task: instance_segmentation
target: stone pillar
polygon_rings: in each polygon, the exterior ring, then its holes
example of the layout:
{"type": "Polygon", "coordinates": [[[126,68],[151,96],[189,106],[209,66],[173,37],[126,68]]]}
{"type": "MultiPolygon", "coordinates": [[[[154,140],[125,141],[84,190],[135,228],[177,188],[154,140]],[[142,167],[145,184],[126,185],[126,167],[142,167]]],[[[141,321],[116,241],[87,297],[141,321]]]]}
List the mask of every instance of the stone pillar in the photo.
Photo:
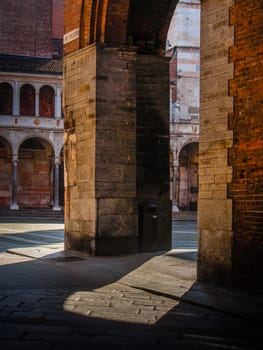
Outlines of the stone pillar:
{"type": "Polygon", "coordinates": [[[95,44],[67,56],[64,61],[65,165],[65,249],[82,251],[95,255],[106,255],[170,249],[171,245],[171,213],[169,163],[169,61],[165,58],[149,55],[138,55],[136,48],[128,46],[114,46],[95,44]]]}
{"type": "Polygon", "coordinates": [[[18,204],[17,203],[17,171],[18,161],[18,157],[19,156],[15,155],[13,157],[13,164],[12,181],[12,202],[10,206],[10,209],[13,210],[18,210],[19,208],[18,204]]]}
{"type": "Polygon", "coordinates": [[[39,102],[40,104],[39,97],[39,88],[36,88],[35,93],[35,116],[38,117],[39,117],[39,102]]]}
{"type": "Polygon", "coordinates": [[[55,107],[55,118],[61,118],[61,88],[59,87],[56,88],[55,107]]]}
{"type": "Polygon", "coordinates": [[[137,196],[139,208],[139,239],[140,251],[168,250],[171,249],[171,217],[172,203],[170,197],[170,145],[169,100],[169,60],[164,57],[160,57],[156,55],[138,54],[137,58],[136,83],[137,111],[137,196]]]}
{"type": "Polygon", "coordinates": [[[178,207],[177,196],[177,179],[178,173],[177,175],[178,169],[178,161],[175,161],[173,165],[173,180],[172,197],[172,206],[173,204],[172,210],[173,212],[177,212],[179,211],[178,207]]]}
{"type": "Polygon", "coordinates": [[[198,266],[198,279],[204,281],[209,280],[223,285],[230,285],[232,281],[232,245],[233,233],[232,200],[228,198],[228,187],[232,180],[232,169],[228,163],[228,152],[233,143],[233,134],[229,127],[229,115],[233,110],[233,98],[229,96],[229,81],[233,76],[233,64],[229,64],[228,51],[234,40],[234,29],[229,24],[229,10],[234,1],[224,0],[208,0],[201,3],[201,80],[200,84],[201,98],[200,125],[199,164],[199,190],[198,213],[199,239],[198,266]]]}
{"type": "Polygon", "coordinates": [[[20,103],[20,97],[19,84],[16,80],[15,82],[13,92],[13,114],[14,116],[18,116],[20,113],[19,109],[20,103]]]}
{"type": "Polygon", "coordinates": [[[124,46],[122,47],[95,44],[65,57],[64,64],[65,160],[65,249],[82,251],[91,255],[107,255],[136,252],[138,236],[137,221],[136,182],[136,78],[135,70],[136,49],[124,46]]]}
{"type": "Polygon", "coordinates": [[[59,205],[59,176],[60,158],[58,157],[55,158],[54,176],[54,189],[53,194],[54,192],[54,204],[52,208],[55,211],[61,211],[61,207],[59,205]]]}

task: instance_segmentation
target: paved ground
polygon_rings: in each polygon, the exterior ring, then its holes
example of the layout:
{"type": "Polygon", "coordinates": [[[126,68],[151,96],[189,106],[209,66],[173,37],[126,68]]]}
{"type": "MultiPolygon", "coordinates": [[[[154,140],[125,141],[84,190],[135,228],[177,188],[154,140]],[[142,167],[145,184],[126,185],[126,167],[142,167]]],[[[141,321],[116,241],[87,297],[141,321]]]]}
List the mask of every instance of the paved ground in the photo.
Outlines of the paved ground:
{"type": "MultiPolygon", "coordinates": [[[[51,222],[45,223],[45,230],[42,232],[43,223],[39,222],[40,219],[30,220],[29,219],[21,221],[21,219],[5,219],[0,217],[0,236],[1,242],[0,249],[5,249],[15,247],[33,247],[37,245],[43,245],[53,248],[57,246],[61,247],[64,240],[64,227],[63,222],[51,222]]],[[[172,249],[184,249],[196,251],[198,247],[197,238],[197,225],[196,221],[173,221],[172,226],[172,249]]]]}
{"type": "Polygon", "coordinates": [[[175,224],[178,248],[167,252],[140,254],[108,258],[103,257],[90,258],[74,255],[66,255],[63,251],[63,223],[45,223],[40,220],[33,222],[22,222],[18,219],[6,220],[2,218],[0,222],[0,350],[29,349],[92,349],[109,349],[124,350],[135,349],[150,350],[171,348],[180,350],[189,349],[199,350],[214,349],[263,349],[262,333],[263,329],[262,318],[263,303],[262,296],[234,290],[219,289],[209,284],[201,284],[196,281],[196,246],[195,223],[175,224]],[[183,250],[182,246],[185,241],[190,243],[183,250]],[[183,234],[184,229],[189,233],[186,239],[183,234]]]}
{"type": "Polygon", "coordinates": [[[184,249],[197,250],[198,248],[197,224],[197,222],[195,221],[173,221],[172,226],[172,249],[184,249]]]}

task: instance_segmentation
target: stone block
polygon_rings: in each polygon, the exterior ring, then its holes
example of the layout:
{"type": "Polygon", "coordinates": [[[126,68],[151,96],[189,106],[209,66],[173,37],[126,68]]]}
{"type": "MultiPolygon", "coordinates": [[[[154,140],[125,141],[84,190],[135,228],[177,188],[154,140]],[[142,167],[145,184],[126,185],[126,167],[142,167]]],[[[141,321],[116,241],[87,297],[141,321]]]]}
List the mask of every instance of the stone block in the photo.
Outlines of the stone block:
{"type": "Polygon", "coordinates": [[[209,230],[209,229],[213,230],[217,229],[219,230],[232,231],[232,202],[230,199],[226,200],[221,199],[211,200],[205,200],[201,199],[203,200],[199,200],[198,207],[199,212],[199,216],[198,220],[199,226],[202,230],[209,230]]]}
{"type": "Polygon", "coordinates": [[[132,199],[126,198],[128,199],[122,198],[101,198],[103,199],[98,199],[98,214],[101,215],[122,215],[126,214],[131,215],[136,213],[137,211],[135,200],[131,198],[132,199]]]}
{"type": "Polygon", "coordinates": [[[210,227],[208,230],[204,229],[199,230],[199,241],[198,264],[198,279],[205,281],[213,281],[221,285],[231,285],[232,281],[232,257],[233,231],[226,231],[218,229],[212,230],[210,227]]]}
{"type": "Polygon", "coordinates": [[[132,236],[136,237],[138,233],[137,222],[137,215],[119,214],[111,214],[107,215],[100,215],[98,223],[98,232],[97,232],[99,237],[106,237],[110,238],[119,237],[128,237],[132,236]]]}

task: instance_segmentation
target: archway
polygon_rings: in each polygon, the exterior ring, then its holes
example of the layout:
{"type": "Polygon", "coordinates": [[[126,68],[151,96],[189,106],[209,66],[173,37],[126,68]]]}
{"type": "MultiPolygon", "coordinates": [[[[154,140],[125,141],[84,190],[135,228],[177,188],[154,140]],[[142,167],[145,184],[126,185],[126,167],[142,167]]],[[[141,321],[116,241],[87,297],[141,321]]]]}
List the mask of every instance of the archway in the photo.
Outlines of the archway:
{"type": "Polygon", "coordinates": [[[0,207],[5,207],[5,208],[9,207],[9,206],[11,202],[12,184],[12,150],[10,144],[4,138],[0,136],[0,170],[1,168],[0,175],[0,207]]]}
{"type": "Polygon", "coordinates": [[[20,115],[23,116],[34,116],[35,114],[35,91],[34,87],[30,84],[25,84],[21,87],[20,92],[20,115]]]}
{"type": "Polygon", "coordinates": [[[185,146],[181,149],[179,156],[179,163],[177,180],[176,187],[176,202],[178,207],[183,210],[197,210],[198,188],[198,165],[199,161],[198,154],[198,143],[190,143],[185,146]]]}
{"type": "Polygon", "coordinates": [[[51,86],[45,85],[40,88],[39,95],[39,115],[42,117],[54,117],[55,113],[55,94],[54,90],[51,86]]]}
{"type": "Polygon", "coordinates": [[[17,200],[19,207],[30,208],[48,208],[52,205],[53,197],[53,163],[54,165],[53,156],[53,150],[50,144],[41,138],[33,137],[25,140],[21,145],[19,149],[18,161],[18,183],[17,200]]]}
{"type": "Polygon", "coordinates": [[[12,86],[8,83],[6,82],[4,82],[0,84],[0,115],[10,115],[12,114],[13,104],[13,90],[12,86]]]}

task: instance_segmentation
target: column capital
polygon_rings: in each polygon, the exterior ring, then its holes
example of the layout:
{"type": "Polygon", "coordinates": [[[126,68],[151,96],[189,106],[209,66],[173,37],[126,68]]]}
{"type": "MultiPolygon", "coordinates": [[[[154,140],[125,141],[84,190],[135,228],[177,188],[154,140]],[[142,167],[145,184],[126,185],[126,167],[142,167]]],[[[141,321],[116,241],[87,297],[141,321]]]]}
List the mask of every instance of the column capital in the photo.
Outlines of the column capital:
{"type": "Polygon", "coordinates": [[[56,165],[60,165],[61,163],[60,157],[58,156],[59,157],[55,157],[54,164],[56,165]]]}
{"type": "Polygon", "coordinates": [[[16,154],[14,154],[12,159],[13,163],[18,163],[19,159],[18,160],[18,155],[16,154]]]}
{"type": "Polygon", "coordinates": [[[59,86],[57,86],[55,92],[55,118],[60,119],[62,116],[61,103],[62,105],[61,100],[61,87],[59,86]]]}

